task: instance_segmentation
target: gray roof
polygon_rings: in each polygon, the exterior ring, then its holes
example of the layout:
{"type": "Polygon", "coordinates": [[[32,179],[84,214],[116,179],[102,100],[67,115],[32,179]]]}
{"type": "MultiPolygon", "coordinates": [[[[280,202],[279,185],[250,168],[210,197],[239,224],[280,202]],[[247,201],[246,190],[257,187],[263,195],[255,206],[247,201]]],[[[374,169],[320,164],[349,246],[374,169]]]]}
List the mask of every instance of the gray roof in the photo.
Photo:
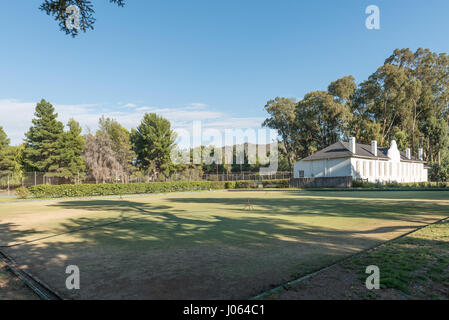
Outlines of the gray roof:
{"type": "MultiPolygon", "coordinates": [[[[321,150],[306,158],[302,161],[309,161],[325,159],[345,158],[350,157],[368,158],[372,159],[389,160],[388,155],[388,148],[378,148],[378,153],[377,158],[371,151],[371,146],[362,144],[356,143],[356,153],[354,154],[350,151],[349,142],[338,142],[326,148],[321,150]]],[[[400,152],[401,156],[401,161],[420,162],[424,162],[415,157],[412,156],[410,160],[406,157],[406,152],[400,152]]]]}

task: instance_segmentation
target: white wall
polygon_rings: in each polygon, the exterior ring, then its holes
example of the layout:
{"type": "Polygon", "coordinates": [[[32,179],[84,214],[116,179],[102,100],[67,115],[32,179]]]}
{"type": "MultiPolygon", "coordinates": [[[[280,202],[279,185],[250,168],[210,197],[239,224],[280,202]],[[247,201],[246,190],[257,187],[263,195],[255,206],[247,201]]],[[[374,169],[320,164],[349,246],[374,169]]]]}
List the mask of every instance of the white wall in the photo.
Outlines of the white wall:
{"type": "Polygon", "coordinates": [[[428,180],[427,173],[422,163],[397,162],[389,161],[362,159],[352,158],[351,162],[353,169],[353,178],[367,180],[370,182],[396,182],[400,183],[421,182],[425,182],[428,180]]]}
{"type": "Polygon", "coordinates": [[[300,175],[300,171],[304,171],[304,178],[325,177],[342,177],[351,175],[351,166],[349,158],[343,159],[329,159],[310,161],[301,161],[297,162],[294,166],[294,177],[299,179],[300,175]]]}
{"type": "Polygon", "coordinates": [[[338,177],[351,176],[355,179],[363,179],[372,182],[397,182],[401,183],[416,182],[424,182],[428,180],[427,171],[422,163],[397,162],[354,158],[343,158],[341,159],[327,159],[311,161],[299,161],[294,166],[294,178],[300,178],[300,171],[304,171],[304,178],[325,177],[338,177]]]}

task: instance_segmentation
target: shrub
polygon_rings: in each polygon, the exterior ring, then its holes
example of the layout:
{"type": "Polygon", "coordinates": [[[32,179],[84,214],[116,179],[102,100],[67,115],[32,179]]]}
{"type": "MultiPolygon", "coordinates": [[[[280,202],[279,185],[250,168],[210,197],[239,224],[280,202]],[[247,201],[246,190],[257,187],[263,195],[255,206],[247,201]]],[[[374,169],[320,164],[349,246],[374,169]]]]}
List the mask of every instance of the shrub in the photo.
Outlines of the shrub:
{"type": "Polygon", "coordinates": [[[446,159],[441,162],[441,166],[436,163],[435,163],[430,166],[429,175],[429,179],[433,181],[445,182],[449,182],[449,159],[446,159]]]}
{"type": "MultiPolygon", "coordinates": [[[[245,189],[258,188],[259,181],[235,181],[229,182],[207,181],[192,182],[188,181],[179,181],[177,182],[161,182],[145,183],[123,184],[112,184],[58,185],[39,185],[31,187],[29,191],[35,198],[61,198],[80,197],[99,196],[137,194],[166,193],[177,192],[209,190],[238,189],[245,189]]],[[[289,180],[263,181],[264,187],[269,186],[273,186],[281,188],[285,188],[289,186],[289,180]]]]}
{"type": "Polygon", "coordinates": [[[236,181],[235,185],[235,189],[249,189],[254,188],[256,184],[258,184],[257,182],[251,181],[236,181]]]}
{"type": "Polygon", "coordinates": [[[228,189],[247,189],[258,188],[260,184],[262,184],[264,188],[289,188],[290,184],[290,180],[286,179],[282,179],[284,180],[268,180],[260,182],[258,181],[237,181],[225,182],[225,188],[228,189]]]}
{"type": "Polygon", "coordinates": [[[286,179],[282,179],[280,180],[271,180],[263,181],[262,185],[263,183],[264,188],[266,187],[285,188],[289,188],[290,186],[290,180],[286,179]]]}
{"type": "Polygon", "coordinates": [[[24,187],[20,187],[15,190],[17,196],[21,199],[25,199],[29,198],[30,194],[30,190],[28,188],[24,187]]]}
{"type": "Polygon", "coordinates": [[[194,182],[182,181],[180,182],[163,182],[145,183],[123,184],[109,184],[77,185],[59,185],[55,186],[51,185],[39,185],[31,187],[30,190],[31,194],[37,198],[53,198],[76,197],[102,196],[115,195],[138,194],[164,193],[206,190],[218,190],[226,188],[224,182],[194,182]]]}
{"type": "Polygon", "coordinates": [[[405,183],[399,183],[395,182],[385,183],[384,184],[380,183],[373,183],[367,182],[360,180],[353,180],[353,188],[388,189],[432,189],[439,188],[437,189],[449,188],[449,182],[427,182],[405,183]]]}
{"type": "Polygon", "coordinates": [[[229,182],[225,182],[225,189],[235,189],[236,187],[236,183],[235,181],[231,181],[229,182]]]}

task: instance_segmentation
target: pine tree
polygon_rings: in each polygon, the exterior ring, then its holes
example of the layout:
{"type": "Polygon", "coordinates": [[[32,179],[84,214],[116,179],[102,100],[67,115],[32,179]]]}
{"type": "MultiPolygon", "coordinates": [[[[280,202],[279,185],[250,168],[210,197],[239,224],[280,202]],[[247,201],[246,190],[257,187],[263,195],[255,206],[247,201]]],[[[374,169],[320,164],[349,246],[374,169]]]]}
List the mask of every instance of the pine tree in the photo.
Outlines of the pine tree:
{"type": "Polygon", "coordinates": [[[32,125],[26,134],[24,156],[24,160],[25,168],[29,171],[35,171],[53,173],[56,175],[61,171],[61,146],[64,134],[64,125],[56,119],[58,115],[51,104],[43,99],[37,105],[35,111],[35,117],[32,121],[32,125]]]}
{"type": "Polygon", "coordinates": [[[59,175],[67,178],[71,178],[75,177],[79,174],[83,173],[86,168],[84,159],[82,155],[85,145],[85,140],[83,136],[81,136],[82,129],[79,123],[73,119],[70,119],[67,124],[68,128],[68,131],[63,133],[62,140],[60,147],[60,152],[61,158],[60,169],[59,175]]]}
{"type": "Polygon", "coordinates": [[[25,145],[23,143],[18,146],[10,146],[8,151],[12,160],[12,164],[13,164],[12,168],[9,170],[16,176],[22,176],[23,172],[24,172],[23,161],[23,157],[24,149],[25,145]]]}
{"type": "Polygon", "coordinates": [[[13,147],[9,146],[10,140],[7,136],[3,129],[4,128],[0,126],[0,171],[13,171],[14,169],[14,151],[13,147]]]}
{"type": "Polygon", "coordinates": [[[154,113],[150,114],[146,113],[141,123],[137,128],[137,130],[133,129],[131,135],[133,144],[133,148],[137,155],[138,165],[146,171],[151,173],[155,178],[160,172],[167,176],[174,170],[174,165],[171,161],[170,155],[175,143],[175,135],[171,128],[170,122],[166,119],[154,113]]]}
{"type": "Polygon", "coordinates": [[[0,126],[0,150],[2,150],[9,145],[10,141],[10,139],[9,139],[4,131],[2,126],[0,126]]]}

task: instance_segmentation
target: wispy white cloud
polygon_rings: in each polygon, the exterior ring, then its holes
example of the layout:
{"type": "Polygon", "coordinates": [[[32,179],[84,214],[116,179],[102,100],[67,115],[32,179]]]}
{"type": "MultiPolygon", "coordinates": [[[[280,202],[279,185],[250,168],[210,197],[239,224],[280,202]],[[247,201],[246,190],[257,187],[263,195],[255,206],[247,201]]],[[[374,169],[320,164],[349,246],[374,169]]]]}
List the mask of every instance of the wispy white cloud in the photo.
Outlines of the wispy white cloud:
{"type": "Polygon", "coordinates": [[[149,111],[152,109],[149,107],[138,107],[140,108],[136,108],[135,110],[140,112],[143,111],[149,111]]]}
{"type": "Polygon", "coordinates": [[[203,109],[207,107],[208,107],[208,105],[203,103],[190,103],[187,107],[187,109],[203,109]]]}
{"type": "MultiPolygon", "coordinates": [[[[191,128],[194,121],[201,121],[204,128],[213,128],[218,130],[233,129],[259,128],[264,119],[256,117],[234,117],[224,112],[217,111],[206,104],[202,103],[192,103],[182,107],[154,107],[141,105],[137,105],[132,103],[122,103],[120,107],[111,108],[97,104],[54,104],[55,109],[59,116],[58,119],[65,124],[72,117],[81,124],[86,133],[88,129],[95,130],[98,125],[98,120],[102,115],[115,119],[128,129],[134,128],[138,126],[145,112],[151,113],[156,113],[170,120],[172,123],[173,128],[183,128],[187,129],[191,128]]],[[[36,102],[26,102],[14,99],[0,99],[0,124],[10,138],[13,145],[20,144],[23,140],[25,132],[29,129],[34,113],[36,102]]]]}
{"type": "Polygon", "coordinates": [[[123,104],[122,108],[133,108],[137,107],[137,105],[132,103],[128,103],[124,105],[123,104]]]}

